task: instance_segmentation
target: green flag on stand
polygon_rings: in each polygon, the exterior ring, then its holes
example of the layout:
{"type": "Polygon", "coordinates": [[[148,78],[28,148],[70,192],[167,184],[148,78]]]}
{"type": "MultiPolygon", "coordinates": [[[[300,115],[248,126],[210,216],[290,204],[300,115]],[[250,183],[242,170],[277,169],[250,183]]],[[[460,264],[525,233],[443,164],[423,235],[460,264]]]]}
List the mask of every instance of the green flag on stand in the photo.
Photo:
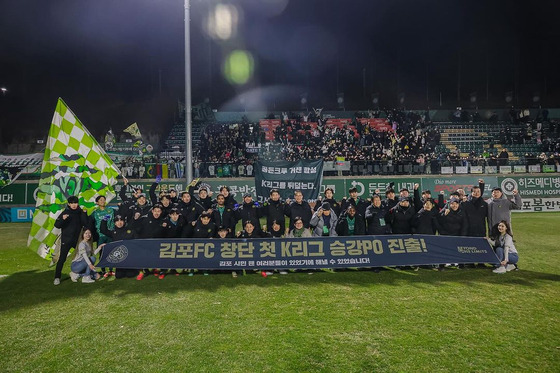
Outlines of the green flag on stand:
{"type": "Polygon", "coordinates": [[[28,239],[28,247],[38,253],[41,257],[51,260],[59,248],[56,242],[61,230],[54,227],[55,220],[66,207],[68,196],[78,196],[80,207],[86,209],[90,213],[96,207],[95,198],[100,195],[105,196],[108,203],[115,195],[113,187],[116,183],[120,171],[98,143],[64,102],[59,98],[50,129],[42,164],[36,206],[30,233],[28,239]]]}

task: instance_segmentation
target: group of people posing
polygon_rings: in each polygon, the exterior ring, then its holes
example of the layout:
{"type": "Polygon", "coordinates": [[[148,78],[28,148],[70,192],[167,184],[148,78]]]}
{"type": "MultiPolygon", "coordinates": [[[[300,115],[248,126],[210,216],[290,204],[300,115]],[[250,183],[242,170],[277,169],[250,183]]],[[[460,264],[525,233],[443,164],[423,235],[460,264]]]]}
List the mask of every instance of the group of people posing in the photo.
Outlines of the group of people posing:
{"type": "MultiPolygon", "coordinates": [[[[89,216],[79,208],[77,196],[68,198],[68,207],[58,217],[55,226],[62,229],[60,254],[55,273],[55,285],[59,284],[62,267],[70,249],[76,246],[70,276],[73,281],[91,282],[111,276],[144,278],[150,270],[104,269],[98,274],[95,269],[95,256],[108,241],[140,238],[241,238],[342,236],[412,234],[487,237],[500,260],[500,266],[493,272],[504,273],[515,269],[518,258],[511,230],[511,210],[521,208],[522,200],[517,190],[513,190],[513,199],[508,199],[500,188],[494,187],[488,200],[483,199],[484,182],[481,178],[478,185],[473,187],[468,196],[462,188],[452,193],[446,201],[443,192],[434,199],[429,190],[420,191],[418,183],[414,185],[412,196],[406,187],[396,192],[390,184],[383,198],[378,189],[367,201],[359,197],[357,188],[350,188],[348,197],[336,201],[333,189],[327,188],[322,196],[315,202],[304,201],[302,191],[294,190],[294,199],[281,200],[279,190],[271,190],[268,200],[262,204],[254,201],[251,194],[244,194],[240,202],[236,201],[227,186],[223,186],[215,197],[204,187],[199,187],[195,196],[196,179],[180,195],[173,189],[155,194],[161,178],[157,178],[149,190],[150,204],[141,188],[133,188],[130,196],[126,177],[119,194],[121,200],[116,211],[105,206],[105,197],[99,196],[96,201],[98,206],[89,216]],[[93,242],[97,242],[97,249],[93,252],[93,242]],[[266,224],[260,225],[261,218],[265,218],[266,224]],[[240,221],[242,229],[236,229],[240,221]]],[[[163,280],[168,271],[160,270],[155,273],[163,280]]]]}

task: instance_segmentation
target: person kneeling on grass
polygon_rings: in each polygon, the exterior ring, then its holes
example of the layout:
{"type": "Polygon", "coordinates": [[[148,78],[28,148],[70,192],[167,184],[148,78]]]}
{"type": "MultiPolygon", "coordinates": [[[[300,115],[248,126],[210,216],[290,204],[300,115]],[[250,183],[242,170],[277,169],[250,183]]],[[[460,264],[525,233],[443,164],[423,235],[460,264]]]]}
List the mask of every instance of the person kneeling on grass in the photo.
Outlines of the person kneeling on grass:
{"type": "Polygon", "coordinates": [[[493,270],[494,273],[502,274],[517,269],[518,253],[513,242],[513,238],[509,224],[503,219],[497,226],[498,232],[494,234],[492,238],[487,238],[488,242],[493,246],[500,262],[500,266],[493,270]]]}
{"type": "Polygon", "coordinates": [[[82,278],[82,283],[92,283],[101,278],[101,275],[95,271],[95,266],[94,266],[96,258],[95,256],[102,248],[104,244],[100,245],[95,252],[92,252],[92,233],[90,229],[85,229],[80,236],[80,241],[71,264],[71,268],[70,277],[73,282],[77,282],[80,277],[82,278]]]}

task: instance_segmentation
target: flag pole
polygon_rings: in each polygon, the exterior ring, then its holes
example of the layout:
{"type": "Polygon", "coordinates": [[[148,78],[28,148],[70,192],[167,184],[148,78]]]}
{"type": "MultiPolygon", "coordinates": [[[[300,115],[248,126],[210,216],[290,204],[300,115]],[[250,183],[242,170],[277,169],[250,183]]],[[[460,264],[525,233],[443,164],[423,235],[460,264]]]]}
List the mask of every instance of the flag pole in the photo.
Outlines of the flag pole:
{"type": "Polygon", "coordinates": [[[185,14],[184,22],[185,24],[185,175],[187,184],[191,182],[193,178],[192,171],[192,119],[191,86],[191,74],[190,39],[190,0],[184,0],[185,14]]]}

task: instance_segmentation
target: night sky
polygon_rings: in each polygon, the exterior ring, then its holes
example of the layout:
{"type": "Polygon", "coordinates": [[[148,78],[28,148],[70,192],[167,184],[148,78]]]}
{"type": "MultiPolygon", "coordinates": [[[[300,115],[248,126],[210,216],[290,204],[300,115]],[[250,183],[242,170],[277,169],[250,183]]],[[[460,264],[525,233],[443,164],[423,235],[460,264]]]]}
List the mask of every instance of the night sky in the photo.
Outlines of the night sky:
{"type": "MultiPolygon", "coordinates": [[[[535,94],[539,94],[543,105],[558,108],[560,97],[560,74],[557,67],[560,54],[560,27],[556,23],[560,7],[558,1],[408,1],[232,0],[228,2],[191,0],[192,91],[194,105],[209,97],[211,106],[219,110],[300,110],[300,98],[306,93],[310,107],[337,108],[337,92],[344,92],[346,111],[371,108],[372,93],[378,93],[381,106],[396,106],[398,94],[404,92],[406,108],[439,108],[440,91],[444,107],[469,106],[470,95],[476,91],[479,107],[505,107],[504,94],[509,91],[515,92],[513,104],[529,107],[535,94]],[[233,50],[245,50],[254,62],[248,79],[239,85],[225,78],[223,65],[233,50]],[[210,14],[216,14],[217,4],[237,17],[237,26],[229,37],[219,39],[207,20],[210,14]]],[[[97,135],[110,128],[120,130],[135,121],[145,130],[168,129],[173,122],[178,99],[184,100],[184,0],[0,0],[0,86],[9,89],[0,99],[2,141],[31,135],[46,136],[58,96],[62,97],[89,129],[97,135]]]]}

